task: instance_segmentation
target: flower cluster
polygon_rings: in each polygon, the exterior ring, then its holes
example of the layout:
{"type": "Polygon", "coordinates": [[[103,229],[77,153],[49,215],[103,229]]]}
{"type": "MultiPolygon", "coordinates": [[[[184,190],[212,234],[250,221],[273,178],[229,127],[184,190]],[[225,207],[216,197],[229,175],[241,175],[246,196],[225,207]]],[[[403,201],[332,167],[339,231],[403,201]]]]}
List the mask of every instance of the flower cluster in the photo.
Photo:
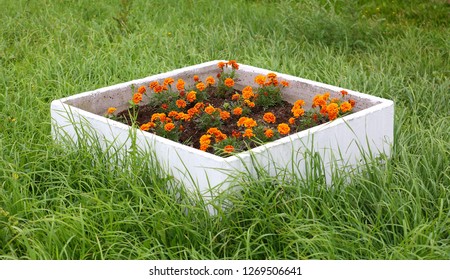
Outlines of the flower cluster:
{"type": "MultiPolygon", "coordinates": [[[[224,156],[243,151],[266,142],[272,141],[312,126],[332,120],[351,111],[355,104],[352,99],[344,100],[348,92],[342,91],[342,98],[330,98],[330,93],[317,94],[312,101],[312,109],[305,111],[305,100],[299,99],[288,109],[282,98],[282,89],[290,86],[288,82],[280,79],[274,72],[266,75],[257,75],[254,79],[254,85],[247,85],[239,91],[234,88],[239,79],[238,75],[239,65],[233,60],[226,62],[218,62],[218,75],[200,78],[197,74],[190,80],[167,78],[162,81],[152,81],[147,87],[141,86],[134,92],[130,101],[130,108],[137,109],[137,115],[145,104],[149,117],[133,118],[128,119],[139,120],[138,124],[141,130],[151,132],[175,141],[209,152],[224,156]],[[148,95],[149,103],[143,104],[143,95],[148,95]]],[[[108,108],[106,116],[114,116],[116,108],[108,108]]]]}

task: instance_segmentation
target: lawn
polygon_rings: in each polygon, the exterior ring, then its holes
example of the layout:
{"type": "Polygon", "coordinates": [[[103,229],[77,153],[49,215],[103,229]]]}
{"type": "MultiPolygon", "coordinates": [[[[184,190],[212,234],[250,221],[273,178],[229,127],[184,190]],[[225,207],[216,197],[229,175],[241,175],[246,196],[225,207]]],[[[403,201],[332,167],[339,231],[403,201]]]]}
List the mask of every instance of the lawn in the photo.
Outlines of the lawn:
{"type": "Polygon", "coordinates": [[[176,1],[112,0],[108,1],[18,0],[0,0],[0,173],[0,259],[450,259],[450,40],[450,5],[447,0],[375,1],[316,0],[176,1]],[[367,161],[361,172],[352,174],[352,181],[341,180],[338,175],[330,188],[326,186],[318,168],[313,166],[307,180],[261,174],[257,180],[241,175],[242,192],[221,197],[232,203],[229,208],[211,217],[202,203],[194,200],[160,170],[157,163],[136,153],[119,165],[94,146],[67,147],[53,142],[50,132],[50,101],[62,97],[215,59],[235,59],[239,62],[363,92],[395,101],[395,138],[392,155],[383,164],[367,161]]]}

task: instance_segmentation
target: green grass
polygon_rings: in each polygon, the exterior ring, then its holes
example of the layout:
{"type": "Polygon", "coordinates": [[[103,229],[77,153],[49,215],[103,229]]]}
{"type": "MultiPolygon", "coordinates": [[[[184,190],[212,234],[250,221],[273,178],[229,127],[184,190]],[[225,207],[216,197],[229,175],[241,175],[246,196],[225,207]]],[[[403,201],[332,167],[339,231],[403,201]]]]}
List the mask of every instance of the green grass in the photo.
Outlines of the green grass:
{"type": "Polygon", "coordinates": [[[446,0],[382,1],[313,1],[150,1],[50,1],[0,0],[0,36],[0,259],[450,259],[450,109],[449,4],[446,0]],[[133,158],[118,168],[115,160],[95,147],[83,145],[78,149],[67,149],[53,142],[50,133],[50,101],[61,97],[214,59],[235,59],[239,62],[361,91],[395,101],[395,138],[392,157],[381,166],[368,161],[362,173],[353,175],[351,183],[338,179],[327,189],[314,167],[307,181],[282,176],[272,177],[262,174],[257,180],[240,176],[243,187],[241,194],[225,197],[233,206],[211,217],[201,203],[196,204],[176,185],[170,191],[166,187],[171,182],[149,158],[133,158]]]}

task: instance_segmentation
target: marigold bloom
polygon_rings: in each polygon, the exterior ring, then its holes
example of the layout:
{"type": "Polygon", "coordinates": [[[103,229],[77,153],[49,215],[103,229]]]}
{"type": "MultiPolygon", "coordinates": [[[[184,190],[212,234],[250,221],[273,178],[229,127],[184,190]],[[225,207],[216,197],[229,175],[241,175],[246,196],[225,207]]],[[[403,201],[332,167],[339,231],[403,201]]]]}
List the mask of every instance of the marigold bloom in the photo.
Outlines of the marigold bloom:
{"type": "Polygon", "coordinates": [[[161,106],[162,109],[164,110],[168,109],[168,105],[165,103],[164,102],[161,106]]]}
{"type": "Polygon", "coordinates": [[[234,130],[232,130],[232,137],[237,138],[241,137],[241,132],[234,130]]]}
{"type": "Polygon", "coordinates": [[[188,121],[192,119],[190,118],[192,118],[190,114],[187,114],[183,112],[179,112],[177,116],[177,119],[183,120],[184,121],[188,121]]]}
{"type": "Polygon", "coordinates": [[[148,131],[150,129],[155,127],[157,125],[153,122],[150,122],[146,123],[140,126],[140,129],[143,130],[148,131]]]}
{"type": "Polygon", "coordinates": [[[195,104],[194,107],[199,110],[203,108],[205,107],[203,106],[205,106],[203,102],[199,102],[195,104]]]}
{"type": "Polygon", "coordinates": [[[300,108],[294,108],[293,107],[292,112],[295,118],[297,118],[304,115],[305,112],[304,109],[300,108]]]}
{"type": "Polygon", "coordinates": [[[250,138],[254,136],[253,130],[250,128],[247,129],[246,128],[243,135],[241,136],[246,137],[250,138]]]}
{"type": "Polygon", "coordinates": [[[273,113],[269,112],[268,112],[264,114],[263,119],[265,122],[270,123],[275,123],[276,121],[276,117],[273,113]]]}
{"type": "Polygon", "coordinates": [[[267,76],[267,78],[272,80],[276,78],[278,76],[274,73],[268,73],[267,76]]]}
{"type": "Polygon", "coordinates": [[[250,108],[251,108],[255,107],[255,103],[251,101],[247,100],[245,100],[245,104],[250,108]]]}
{"type": "Polygon", "coordinates": [[[221,111],[220,114],[220,116],[222,120],[226,120],[230,118],[231,115],[230,114],[228,111],[221,111]]]}
{"type": "Polygon", "coordinates": [[[109,107],[107,110],[107,114],[110,115],[114,113],[117,109],[118,108],[113,107],[109,107]]]}
{"type": "Polygon", "coordinates": [[[332,103],[339,103],[340,99],[338,98],[333,98],[329,101],[332,103]]]}
{"type": "Polygon", "coordinates": [[[221,133],[216,134],[215,137],[216,142],[220,142],[226,139],[227,139],[227,135],[223,133],[219,132],[221,133]]]}
{"type": "Polygon", "coordinates": [[[240,99],[240,95],[237,93],[236,93],[232,95],[231,99],[234,101],[236,101],[240,99]]]}
{"type": "Polygon", "coordinates": [[[215,135],[221,132],[220,131],[219,129],[215,127],[212,127],[208,129],[206,133],[211,135],[215,135]]]}
{"type": "Polygon", "coordinates": [[[340,92],[342,95],[343,96],[347,95],[349,93],[345,90],[341,90],[340,92]]]}
{"type": "Polygon", "coordinates": [[[196,108],[194,107],[189,109],[188,109],[187,113],[192,117],[200,111],[196,108]]]}
{"type": "Polygon", "coordinates": [[[288,122],[290,123],[288,124],[294,125],[296,120],[294,117],[290,117],[292,118],[289,118],[288,122]]]}
{"type": "Polygon", "coordinates": [[[242,90],[242,94],[243,98],[248,100],[249,99],[255,96],[254,95],[254,94],[251,86],[247,86],[242,90]]]}
{"type": "Polygon", "coordinates": [[[167,117],[165,113],[154,113],[151,118],[151,122],[153,122],[159,120],[162,122],[165,122],[167,117]]]}
{"type": "Polygon", "coordinates": [[[167,123],[166,125],[165,123],[164,130],[169,132],[170,131],[174,129],[175,127],[176,126],[172,123],[167,123]]]}
{"type": "Polygon", "coordinates": [[[153,89],[152,90],[158,85],[159,85],[158,81],[153,81],[149,84],[149,88],[153,89]]]}
{"type": "Polygon", "coordinates": [[[186,96],[186,100],[189,102],[194,102],[196,99],[196,92],[194,91],[190,91],[186,96]]]}
{"type": "Polygon", "coordinates": [[[172,78],[166,78],[164,81],[164,85],[172,85],[170,84],[174,83],[174,79],[172,78]]]}
{"type": "Polygon", "coordinates": [[[323,98],[325,101],[329,99],[330,95],[330,93],[329,92],[325,92],[323,95],[323,98]]]}
{"type": "Polygon", "coordinates": [[[326,100],[323,95],[317,94],[319,95],[314,96],[313,100],[313,104],[312,107],[314,108],[318,106],[321,107],[326,106],[326,100]]]}
{"type": "Polygon", "coordinates": [[[224,82],[225,85],[230,88],[234,86],[234,80],[231,78],[226,78],[224,82]]]}
{"type": "Polygon", "coordinates": [[[305,104],[304,100],[298,99],[300,100],[295,101],[294,106],[295,107],[300,107],[304,105],[305,104]]]}
{"type": "Polygon", "coordinates": [[[264,133],[267,138],[272,138],[274,134],[273,130],[271,129],[266,129],[264,133]]]}
{"type": "Polygon", "coordinates": [[[257,75],[254,80],[255,82],[256,83],[261,86],[263,86],[265,83],[266,77],[263,75],[257,75]]]}
{"type": "Polygon", "coordinates": [[[179,108],[185,108],[187,104],[185,103],[187,102],[181,99],[177,99],[179,100],[176,100],[176,106],[179,108]]]}
{"type": "Polygon", "coordinates": [[[342,104],[341,102],[340,109],[343,113],[350,111],[352,108],[351,104],[348,102],[343,102],[342,104]]]}
{"type": "Polygon", "coordinates": [[[290,129],[289,125],[285,123],[282,123],[278,125],[277,129],[279,133],[283,135],[287,135],[290,131],[290,129]]]}
{"type": "Polygon", "coordinates": [[[231,145],[228,145],[224,147],[224,152],[227,153],[231,153],[233,152],[235,148],[231,145]]]}
{"type": "Polygon", "coordinates": [[[355,106],[356,102],[355,100],[351,99],[348,100],[348,101],[352,107],[353,108],[355,106]]]}
{"type": "Polygon", "coordinates": [[[177,117],[178,116],[178,112],[176,111],[171,111],[168,113],[168,117],[177,117]]]}
{"type": "Polygon", "coordinates": [[[141,94],[145,93],[146,91],[146,90],[145,86],[141,86],[138,88],[138,92],[141,94]]]}
{"type": "Polygon", "coordinates": [[[183,91],[185,87],[185,83],[183,79],[178,79],[176,86],[176,87],[179,91],[183,91]]]}
{"type": "Polygon", "coordinates": [[[144,123],[146,124],[142,124],[140,127],[140,130],[147,131],[151,128],[150,125],[150,123],[144,123]]]}
{"type": "Polygon", "coordinates": [[[163,91],[165,89],[164,86],[157,84],[159,85],[156,85],[153,89],[153,90],[155,93],[159,93],[163,91]]]}
{"type": "Polygon", "coordinates": [[[241,107],[237,107],[233,109],[233,114],[238,116],[242,114],[242,109],[241,107]]]}
{"type": "Polygon", "coordinates": [[[132,99],[133,103],[137,105],[138,104],[142,101],[142,94],[138,93],[136,93],[134,94],[132,99]]]}
{"type": "Polygon", "coordinates": [[[221,61],[221,62],[218,63],[218,68],[223,68],[225,65],[225,63],[221,61]]]}
{"type": "Polygon", "coordinates": [[[205,90],[206,86],[203,82],[200,82],[196,84],[196,88],[201,91],[205,90]]]}
{"type": "Polygon", "coordinates": [[[205,83],[209,86],[214,84],[215,83],[215,79],[211,76],[208,76],[205,81],[207,82],[205,83]]]}
{"type": "Polygon", "coordinates": [[[336,119],[339,112],[339,105],[336,103],[330,103],[326,108],[329,119],[329,120],[333,120],[336,119]]]}
{"type": "Polygon", "coordinates": [[[232,68],[237,70],[238,68],[239,70],[239,65],[237,64],[235,60],[229,60],[228,63],[228,65],[232,66],[232,68]]]}
{"type": "Polygon", "coordinates": [[[209,146],[211,142],[211,135],[206,134],[201,136],[199,141],[200,143],[200,150],[206,151],[209,146]]]}
{"type": "Polygon", "coordinates": [[[197,82],[199,81],[199,76],[198,75],[194,75],[193,78],[194,81],[197,82]]]}
{"type": "Polygon", "coordinates": [[[247,128],[252,128],[256,126],[257,126],[257,122],[253,119],[251,118],[247,118],[244,123],[244,126],[247,128]]]}
{"type": "Polygon", "coordinates": [[[214,114],[215,108],[211,105],[207,106],[204,110],[207,114],[211,115],[213,112],[214,114]]]}
{"type": "Polygon", "coordinates": [[[280,82],[283,87],[288,87],[289,86],[289,82],[283,80],[283,81],[280,82]]]}

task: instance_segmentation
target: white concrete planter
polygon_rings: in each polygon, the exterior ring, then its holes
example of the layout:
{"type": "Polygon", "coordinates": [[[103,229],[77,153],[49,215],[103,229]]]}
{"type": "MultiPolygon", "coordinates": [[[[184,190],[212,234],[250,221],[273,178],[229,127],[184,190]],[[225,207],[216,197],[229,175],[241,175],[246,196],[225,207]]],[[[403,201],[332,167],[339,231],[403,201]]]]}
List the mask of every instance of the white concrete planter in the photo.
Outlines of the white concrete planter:
{"type": "MultiPolygon", "coordinates": [[[[153,152],[161,166],[189,188],[198,187],[200,191],[206,195],[213,186],[219,191],[229,186],[229,178],[234,172],[244,170],[244,164],[252,172],[254,161],[274,175],[279,168],[286,168],[302,177],[306,171],[308,159],[305,155],[313,153],[321,157],[328,179],[334,167],[355,166],[361,159],[364,154],[377,156],[383,153],[389,156],[393,137],[394,105],[392,101],[346,89],[352,99],[357,100],[353,113],[342,118],[311,128],[228,158],[224,158],[174,142],[147,132],[136,130],[137,143],[140,147],[153,152]]],[[[130,135],[133,128],[102,116],[109,107],[117,107],[118,111],[126,108],[131,97],[131,86],[147,85],[152,81],[157,80],[161,82],[168,77],[184,79],[187,83],[192,80],[193,75],[197,75],[203,80],[210,75],[218,74],[217,61],[212,61],[116,85],[78,94],[51,102],[52,132],[55,138],[69,137],[75,141],[84,136],[78,132],[87,130],[94,133],[104,146],[113,143],[125,151],[129,149],[131,144],[130,135]]],[[[339,97],[341,88],[280,73],[276,73],[280,78],[289,82],[290,86],[284,90],[284,99],[292,103],[300,98],[307,102],[304,108],[310,108],[314,95],[330,92],[332,97],[339,97]]],[[[248,85],[254,85],[254,77],[259,74],[267,74],[271,71],[241,64],[237,73],[240,80],[236,85],[237,89],[248,85]]]]}

